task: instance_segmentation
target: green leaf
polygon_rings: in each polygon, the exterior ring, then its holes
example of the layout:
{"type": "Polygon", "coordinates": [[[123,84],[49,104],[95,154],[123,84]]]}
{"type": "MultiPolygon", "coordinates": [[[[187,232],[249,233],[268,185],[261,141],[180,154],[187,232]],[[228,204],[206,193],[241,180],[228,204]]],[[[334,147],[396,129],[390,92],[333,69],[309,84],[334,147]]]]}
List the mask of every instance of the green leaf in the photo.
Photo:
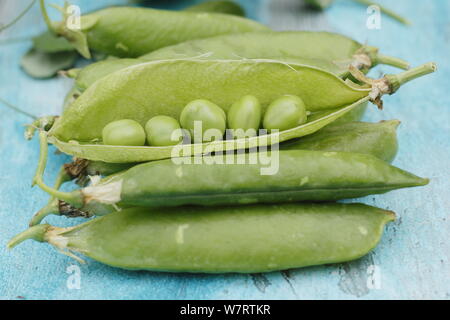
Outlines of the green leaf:
{"type": "Polygon", "coordinates": [[[48,78],[52,77],[56,75],[58,71],[66,69],[71,67],[75,64],[77,57],[77,53],[73,51],[68,52],[46,53],[32,49],[24,55],[21,61],[21,65],[25,72],[32,77],[42,79],[48,78]]]}
{"type": "Polygon", "coordinates": [[[51,32],[47,31],[32,39],[33,43],[33,47],[39,51],[47,53],[52,53],[70,51],[74,51],[75,49],[73,45],[69,41],[62,37],[58,37],[51,32]]]}

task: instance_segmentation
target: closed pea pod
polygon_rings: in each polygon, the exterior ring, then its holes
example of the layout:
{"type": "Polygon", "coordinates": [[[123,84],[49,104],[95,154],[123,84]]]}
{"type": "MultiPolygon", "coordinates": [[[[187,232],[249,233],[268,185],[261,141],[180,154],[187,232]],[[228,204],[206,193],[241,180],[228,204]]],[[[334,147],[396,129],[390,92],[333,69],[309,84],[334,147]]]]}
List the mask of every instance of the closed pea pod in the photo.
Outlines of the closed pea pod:
{"type": "MultiPolygon", "coordinates": [[[[308,111],[314,112],[327,110],[331,112],[318,118],[311,115],[305,125],[280,132],[277,136],[281,142],[313,133],[371,99],[378,101],[382,94],[395,92],[401,85],[417,77],[435,71],[435,64],[429,64],[410,70],[395,76],[391,75],[373,82],[373,88],[359,87],[347,84],[334,75],[319,69],[302,65],[286,65],[277,61],[257,60],[234,61],[230,60],[190,60],[172,60],[149,62],[118,71],[98,81],[80,96],[55,123],[49,133],[50,139],[61,151],[85,159],[116,163],[125,162],[138,162],[168,158],[173,156],[174,147],[161,147],[157,149],[149,147],[132,148],[119,150],[91,143],[99,138],[101,128],[109,122],[124,119],[132,119],[144,125],[147,120],[158,115],[166,115],[177,119],[186,104],[200,97],[220,106],[227,112],[233,103],[243,96],[251,93],[257,97],[261,103],[264,112],[270,102],[283,95],[296,95],[302,98],[308,111]]],[[[202,150],[207,152],[237,149],[237,144],[231,141],[217,141],[201,146],[202,150]]],[[[249,138],[244,141],[246,147],[253,145],[258,146],[270,144],[271,135],[263,138],[259,137],[249,138]]],[[[186,146],[183,156],[196,151],[186,146]]]]}
{"type": "Polygon", "coordinates": [[[358,69],[367,70],[379,64],[386,64],[405,69],[409,69],[409,64],[401,59],[391,57],[380,54],[376,48],[365,46],[349,38],[339,34],[324,32],[292,31],[277,32],[271,31],[267,32],[252,32],[218,36],[205,39],[193,40],[160,49],[135,59],[121,59],[94,63],[80,70],[76,77],[76,86],[81,90],[85,90],[97,80],[112,72],[147,61],[201,57],[208,60],[227,59],[276,59],[287,63],[304,64],[317,67],[333,73],[341,77],[348,77],[350,65],[356,66],[358,69]]]}
{"type": "Polygon", "coordinates": [[[114,213],[71,228],[59,228],[45,225],[36,226],[15,237],[8,244],[9,249],[27,239],[50,243],[67,254],[79,253],[111,266],[127,269],[178,272],[217,273],[234,272],[245,273],[264,272],[354,260],[366,254],[376,246],[382,235],[385,224],[395,219],[395,215],[391,212],[359,204],[289,205],[275,205],[210,208],[198,208],[188,207],[169,209],[154,209],[136,208],[114,213]]]}
{"type": "Polygon", "coordinates": [[[247,137],[256,136],[261,122],[261,105],[256,97],[249,95],[243,97],[234,103],[229,109],[227,118],[228,128],[233,130],[232,132],[234,137],[240,138],[247,137]]]}
{"type": "MultiPolygon", "coordinates": [[[[45,7],[44,0],[40,0],[42,10],[49,29],[69,40],[84,57],[89,58],[91,50],[119,57],[137,57],[162,47],[192,39],[205,38],[222,34],[269,30],[268,28],[254,21],[233,15],[214,13],[175,11],[171,11],[132,7],[112,7],[100,10],[80,17],[80,23],[81,29],[68,29],[66,20],[54,25],[49,19],[45,7]]],[[[65,20],[70,19],[70,16],[64,16],[65,20]]]]}
{"type": "Polygon", "coordinates": [[[263,125],[264,128],[270,131],[275,130],[279,130],[281,131],[290,129],[306,123],[307,119],[307,113],[305,105],[303,101],[299,97],[291,95],[287,95],[277,99],[269,105],[264,116],[263,125]]]}
{"type": "Polygon", "coordinates": [[[370,155],[343,152],[297,151],[264,152],[234,155],[234,165],[224,165],[222,156],[205,156],[200,164],[192,163],[194,158],[169,159],[141,164],[89,187],[67,193],[58,191],[43,184],[42,177],[47,154],[46,135],[41,132],[41,146],[43,152],[34,181],[45,191],[59,199],[67,202],[77,208],[83,208],[86,204],[93,205],[97,204],[135,206],[164,206],[246,204],[262,202],[269,203],[276,203],[294,201],[329,201],[366,196],[372,194],[380,194],[401,188],[427,185],[429,181],[392,166],[370,155]],[[262,161],[251,161],[255,156],[258,160],[264,157],[270,159],[270,167],[262,161]]]}

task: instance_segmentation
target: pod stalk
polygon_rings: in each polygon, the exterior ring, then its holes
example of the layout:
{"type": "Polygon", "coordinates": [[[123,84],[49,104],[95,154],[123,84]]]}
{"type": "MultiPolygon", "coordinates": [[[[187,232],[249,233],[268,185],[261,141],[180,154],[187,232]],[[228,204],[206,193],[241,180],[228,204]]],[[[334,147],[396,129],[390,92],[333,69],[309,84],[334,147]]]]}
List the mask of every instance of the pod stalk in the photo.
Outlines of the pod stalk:
{"type": "Polygon", "coordinates": [[[23,241],[31,239],[40,242],[46,242],[45,237],[47,232],[51,226],[47,224],[43,224],[41,225],[37,225],[28,229],[21,233],[17,235],[8,242],[7,247],[9,249],[11,249],[23,242],[23,241]]]}
{"type": "Polygon", "coordinates": [[[43,178],[48,156],[48,152],[47,133],[41,130],[39,133],[40,149],[40,156],[36,173],[33,179],[33,186],[37,185],[43,190],[51,195],[56,198],[64,201],[76,207],[80,207],[84,204],[83,197],[80,191],[68,192],[62,192],[54,188],[48,186],[44,183],[43,178]]]}
{"type": "Polygon", "coordinates": [[[395,75],[387,75],[386,78],[391,88],[391,92],[388,94],[393,94],[403,85],[409,82],[418,78],[434,72],[437,70],[437,66],[434,62],[430,62],[422,65],[400,73],[395,75]]]}
{"type": "Polygon", "coordinates": [[[410,69],[410,64],[407,62],[399,58],[394,57],[381,54],[378,53],[376,56],[376,63],[381,64],[392,66],[401,69],[406,70],[410,69]]]}

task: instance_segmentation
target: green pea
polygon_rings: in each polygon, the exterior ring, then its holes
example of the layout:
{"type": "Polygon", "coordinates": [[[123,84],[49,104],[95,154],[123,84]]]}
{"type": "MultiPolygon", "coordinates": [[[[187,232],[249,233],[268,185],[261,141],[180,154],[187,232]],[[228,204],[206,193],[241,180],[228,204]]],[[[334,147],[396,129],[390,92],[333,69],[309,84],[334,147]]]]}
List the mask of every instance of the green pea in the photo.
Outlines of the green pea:
{"type": "Polygon", "coordinates": [[[182,128],[189,130],[195,142],[208,142],[221,139],[226,129],[226,114],[219,106],[207,100],[199,99],[200,100],[195,100],[186,105],[186,106],[181,113],[180,117],[180,121],[182,128]],[[201,122],[201,133],[199,131],[200,127],[196,127],[196,122],[201,122]]]}
{"type": "Polygon", "coordinates": [[[307,118],[307,114],[305,105],[302,99],[297,96],[290,95],[286,95],[279,98],[272,102],[269,106],[265,114],[263,124],[264,128],[268,130],[277,130],[281,131],[290,129],[298,126],[302,124],[306,123],[307,118]]]}
{"type": "Polygon", "coordinates": [[[239,138],[255,136],[257,135],[257,131],[260,127],[262,110],[261,105],[256,97],[248,95],[243,97],[232,105],[228,112],[228,128],[233,129],[232,136],[239,138]]]}
{"type": "Polygon", "coordinates": [[[114,121],[105,126],[102,132],[103,143],[106,145],[135,146],[144,146],[146,137],[144,129],[141,124],[136,121],[128,119],[114,121]]]}
{"type": "Polygon", "coordinates": [[[180,135],[178,139],[173,140],[172,136],[175,130],[181,129],[180,125],[177,120],[171,117],[162,115],[160,116],[156,116],[152,118],[146,123],[145,128],[148,143],[152,146],[164,146],[175,145],[182,141],[182,136],[180,135]]]}

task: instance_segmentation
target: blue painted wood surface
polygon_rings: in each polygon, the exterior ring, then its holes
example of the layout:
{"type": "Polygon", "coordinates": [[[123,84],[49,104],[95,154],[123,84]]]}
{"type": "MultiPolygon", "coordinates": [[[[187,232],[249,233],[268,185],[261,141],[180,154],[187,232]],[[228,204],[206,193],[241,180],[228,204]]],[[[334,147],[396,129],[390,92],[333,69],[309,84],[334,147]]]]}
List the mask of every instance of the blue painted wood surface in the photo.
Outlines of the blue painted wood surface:
{"type": "MultiPolygon", "coordinates": [[[[365,120],[399,119],[403,122],[399,129],[400,153],[394,164],[407,170],[432,179],[429,186],[355,200],[395,211],[399,220],[389,226],[379,246],[370,254],[362,259],[349,263],[256,275],[200,275],[133,272],[114,269],[92,261],[80,267],[80,289],[70,289],[70,266],[78,264],[70,258],[59,254],[50,246],[29,241],[9,253],[5,248],[8,238],[25,229],[31,215],[47,202],[47,195],[43,192],[30,186],[38,155],[38,141],[26,142],[23,138],[23,127],[30,119],[7,108],[0,104],[0,298],[5,299],[275,299],[433,299],[450,297],[449,189],[450,129],[450,99],[448,93],[450,81],[450,2],[445,0],[384,0],[379,2],[401,13],[413,22],[413,26],[405,27],[383,16],[381,30],[366,29],[366,9],[350,1],[338,1],[324,13],[306,12],[301,0],[240,0],[251,16],[278,30],[296,29],[327,30],[339,32],[381,48],[384,53],[401,57],[416,65],[430,61],[438,62],[439,71],[435,74],[416,81],[404,87],[394,96],[385,98],[385,111],[379,111],[372,107],[365,120]]],[[[22,39],[46,30],[36,7],[12,28],[0,34],[0,97],[36,115],[59,114],[64,95],[71,85],[71,80],[60,78],[42,81],[34,80],[26,76],[19,67],[20,58],[30,46],[30,42],[22,39]]],[[[0,23],[10,21],[29,1],[4,0],[0,2],[0,23]]],[[[66,156],[51,154],[45,179],[50,182],[54,178],[60,165],[69,160],[66,156]]],[[[73,1],[85,11],[112,4],[123,4],[127,1],[81,1],[73,1]]],[[[159,7],[180,8],[193,1],[156,1],[152,3],[159,7]]],[[[47,221],[61,227],[82,222],[52,216],[47,221]]],[[[371,73],[378,77],[381,73],[397,71],[387,67],[379,67],[371,73]]]]}

